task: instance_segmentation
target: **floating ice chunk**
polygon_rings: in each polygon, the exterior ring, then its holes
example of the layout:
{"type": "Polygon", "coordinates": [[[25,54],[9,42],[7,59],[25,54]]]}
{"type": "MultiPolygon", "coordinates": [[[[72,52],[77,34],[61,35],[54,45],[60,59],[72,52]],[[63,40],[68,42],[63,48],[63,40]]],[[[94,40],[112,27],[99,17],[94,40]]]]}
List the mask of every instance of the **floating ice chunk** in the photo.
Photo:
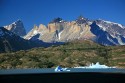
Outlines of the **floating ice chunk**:
{"type": "Polygon", "coordinates": [[[96,64],[93,64],[93,63],[87,68],[110,68],[108,66],[104,65],[100,65],[98,61],[96,64]]]}
{"type": "Polygon", "coordinates": [[[55,72],[64,71],[71,71],[66,69],[68,68],[63,68],[59,66],[58,65],[55,69],[55,72]]]}
{"type": "Polygon", "coordinates": [[[80,67],[73,67],[76,68],[91,68],[95,69],[98,68],[96,69],[100,68],[98,69],[103,68],[116,68],[114,67],[109,67],[105,65],[100,65],[98,61],[96,64],[93,64],[93,63],[88,66],[80,67]]]}

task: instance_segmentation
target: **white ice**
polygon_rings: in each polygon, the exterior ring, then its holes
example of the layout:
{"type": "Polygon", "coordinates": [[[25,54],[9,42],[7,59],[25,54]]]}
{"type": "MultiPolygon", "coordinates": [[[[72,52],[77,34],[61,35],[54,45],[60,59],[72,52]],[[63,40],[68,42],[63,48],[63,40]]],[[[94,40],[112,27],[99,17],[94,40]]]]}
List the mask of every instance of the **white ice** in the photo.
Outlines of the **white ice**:
{"type": "Polygon", "coordinates": [[[38,33],[36,29],[33,33],[33,34],[37,34],[38,33]]]}
{"type": "Polygon", "coordinates": [[[93,63],[88,66],[82,67],[73,67],[76,68],[91,68],[95,69],[98,68],[96,69],[101,68],[116,68],[114,67],[109,67],[105,65],[100,65],[98,61],[96,64],[93,64],[93,63]]]}
{"type": "Polygon", "coordinates": [[[61,39],[61,35],[63,31],[62,31],[58,34],[59,36],[59,41],[61,39]]]}
{"type": "Polygon", "coordinates": [[[62,68],[59,66],[58,65],[55,69],[55,72],[66,71],[71,71],[66,69],[68,68],[62,68]]]}

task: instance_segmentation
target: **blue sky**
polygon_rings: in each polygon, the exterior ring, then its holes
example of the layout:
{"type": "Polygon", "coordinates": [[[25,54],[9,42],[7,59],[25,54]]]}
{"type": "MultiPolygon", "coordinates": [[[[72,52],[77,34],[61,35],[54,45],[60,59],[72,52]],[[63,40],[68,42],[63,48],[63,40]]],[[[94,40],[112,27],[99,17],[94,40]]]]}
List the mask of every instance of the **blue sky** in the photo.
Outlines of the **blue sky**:
{"type": "Polygon", "coordinates": [[[17,20],[17,19],[21,19],[22,20],[27,31],[29,31],[35,25],[33,24],[40,25],[38,24],[43,24],[47,25],[51,20],[57,17],[60,17],[64,19],[65,20],[70,21],[74,20],[80,15],[82,15],[87,18],[92,19],[92,20],[101,18],[102,19],[115,22],[120,23],[124,25],[125,25],[125,0],[0,0],[0,26],[8,25],[9,24],[17,20]]]}

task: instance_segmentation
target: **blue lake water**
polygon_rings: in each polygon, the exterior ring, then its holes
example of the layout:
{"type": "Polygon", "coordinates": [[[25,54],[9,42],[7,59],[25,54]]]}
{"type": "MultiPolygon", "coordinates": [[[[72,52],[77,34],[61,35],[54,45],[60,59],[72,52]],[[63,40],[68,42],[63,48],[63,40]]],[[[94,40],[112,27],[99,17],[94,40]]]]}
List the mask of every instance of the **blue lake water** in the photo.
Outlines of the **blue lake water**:
{"type": "Polygon", "coordinates": [[[55,69],[53,68],[44,68],[40,69],[9,69],[5,70],[1,69],[0,71],[0,75],[7,74],[34,74],[45,73],[43,74],[48,73],[68,73],[77,72],[75,73],[80,72],[93,72],[106,73],[124,73],[125,75],[125,69],[111,68],[96,69],[90,69],[76,68],[69,68],[66,70],[71,70],[69,71],[61,71],[55,72],[55,69]]]}

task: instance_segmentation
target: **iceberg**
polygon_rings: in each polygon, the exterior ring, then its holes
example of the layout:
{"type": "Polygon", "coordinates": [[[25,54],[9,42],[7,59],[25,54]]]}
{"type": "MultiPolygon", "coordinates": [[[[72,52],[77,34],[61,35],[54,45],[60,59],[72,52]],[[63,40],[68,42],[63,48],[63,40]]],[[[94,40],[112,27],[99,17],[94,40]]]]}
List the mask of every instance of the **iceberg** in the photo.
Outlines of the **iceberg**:
{"type": "MultiPolygon", "coordinates": [[[[104,65],[99,64],[99,62],[95,63],[97,64],[92,63],[88,66],[81,66],[77,67],[69,68],[71,70],[67,70],[67,68],[62,68],[61,66],[57,66],[55,69],[55,72],[59,72],[68,71],[75,71],[71,69],[77,69],[75,68],[79,69],[83,68],[81,69],[105,69],[112,68],[110,69],[115,68],[117,67],[111,67],[104,65]]],[[[81,70],[80,69],[80,71],[81,71],[81,70]]]]}
{"type": "Polygon", "coordinates": [[[68,68],[62,68],[61,66],[57,66],[55,69],[55,72],[64,71],[71,71],[66,69],[68,68]]]}
{"type": "Polygon", "coordinates": [[[100,65],[98,61],[96,64],[93,64],[93,63],[88,66],[80,67],[73,67],[76,68],[90,68],[95,69],[98,68],[96,69],[101,68],[116,68],[114,67],[109,67],[105,65],[100,65]]]}

